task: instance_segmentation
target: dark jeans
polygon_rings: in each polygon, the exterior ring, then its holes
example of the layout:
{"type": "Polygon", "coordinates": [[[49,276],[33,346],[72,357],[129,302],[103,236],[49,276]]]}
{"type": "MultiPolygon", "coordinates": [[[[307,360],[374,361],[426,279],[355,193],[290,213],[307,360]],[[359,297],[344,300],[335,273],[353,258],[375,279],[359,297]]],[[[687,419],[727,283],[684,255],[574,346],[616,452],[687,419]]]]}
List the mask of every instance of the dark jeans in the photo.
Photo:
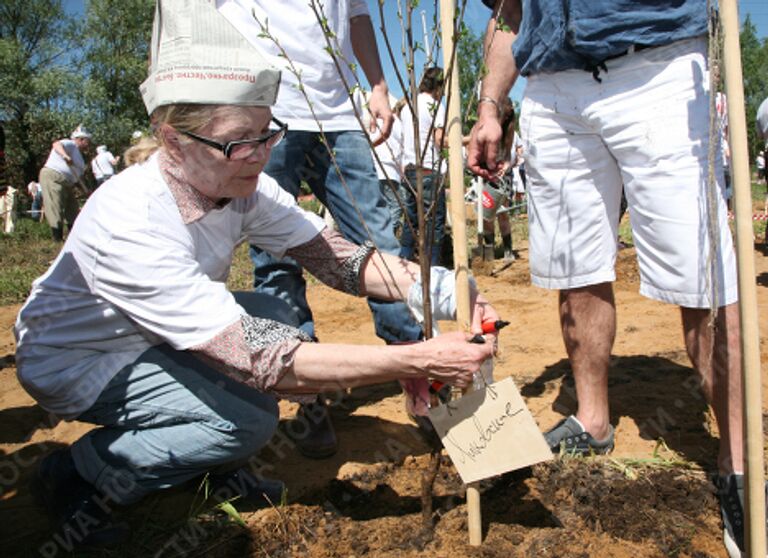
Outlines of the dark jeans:
{"type": "MultiPolygon", "coordinates": [[[[381,194],[368,143],[361,131],[326,132],[329,146],[324,146],[318,133],[305,131],[289,131],[285,139],[273,149],[265,172],[277,180],[281,187],[295,197],[299,194],[301,182],[305,181],[318,199],[329,209],[343,236],[355,244],[361,244],[370,238],[380,251],[398,255],[400,247],[394,235],[390,212],[381,194]],[[340,168],[343,180],[339,175],[329,155],[329,148],[340,168]]],[[[302,275],[302,268],[291,258],[276,259],[255,246],[251,246],[251,257],[254,263],[255,291],[277,296],[289,304],[299,316],[300,327],[310,335],[315,335],[312,314],[306,300],[306,285],[302,275]]],[[[369,298],[368,302],[373,314],[377,336],[388,342],[419,340],[422,335],[421,327],[413,318],[404,303],[385,301],[369,298]]]]}
{"type": "MultiPolygon", "coordinates": [[[[437,191],[440,185],[441,176],[438,172],[423,175],[423,206],[426,218],[426,235],[432,238],[429,261],[434,265],[440,265],[441,251],[445,228],[446,212],[445,190],[441,188],[437,191]],[[433,218],[429,218],[433,201],[437,204],[435,209],[433,218]]],[[[403,258],[412,259],[416,251],[416,237],[412,234],[418,232],[417,202],[415,193],[416,187],[416,168],[408,168],[405,173],[406,179],[410,184],[413,190],[404,183],[402,187],[402,191],[406,213],[401,237],[402,253],[403,258]],[[409,224],[413,227],[413,233],[409,224]]]]}

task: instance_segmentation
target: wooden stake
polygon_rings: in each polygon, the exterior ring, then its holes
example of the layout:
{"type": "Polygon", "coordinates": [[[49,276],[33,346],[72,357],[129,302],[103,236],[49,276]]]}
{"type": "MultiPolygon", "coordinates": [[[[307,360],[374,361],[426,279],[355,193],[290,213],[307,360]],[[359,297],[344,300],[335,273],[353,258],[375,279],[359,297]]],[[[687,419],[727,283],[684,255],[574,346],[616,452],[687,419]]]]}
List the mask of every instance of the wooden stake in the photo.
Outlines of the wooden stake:
{"type": "MultiPolygon", "coordinates": [[[[443,64],[446,71],[445,82],[448,87],[448,100],[446,129],[449,149],[449,174],[453,243],[456,280],[457,306],[457,326],[463,331],[469,332],[471,316],[470,311],[466,219],[464,200],[463,163],[461,150],[462,138],[458,66],[457,59],[454,55],[454,24],[455,0],[440,0],[440,14],[443,60],[443,64]]],[[[479,546],[482,541],[482,530],[480,497],[477,482],[466,487],[467,499],[469,539],[470,546],[479,546]]]]}
{"type": "Polygon", "coordinates": [[[741,333],[742,369],[744,380],[745,459],[745,543],[748,557],[761,558],[766,556],[765,508],[760,356],[754,257],[751,193],[741,60],[739,40],[739,22],[736,0],[720,0],[719,4],[723,30],[724,48],[723,46],[726,93],[729,107],[728,116],[731,156],[731,168],[734,191],[734,201],[741,333]]]}

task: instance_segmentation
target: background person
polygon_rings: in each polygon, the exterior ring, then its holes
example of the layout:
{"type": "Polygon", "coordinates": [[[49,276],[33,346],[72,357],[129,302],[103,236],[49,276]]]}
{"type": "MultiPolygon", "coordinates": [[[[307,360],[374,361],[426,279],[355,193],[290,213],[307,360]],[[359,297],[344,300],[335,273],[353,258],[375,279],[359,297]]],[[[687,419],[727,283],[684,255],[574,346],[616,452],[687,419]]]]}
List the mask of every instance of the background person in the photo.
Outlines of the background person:
{"type": "Polygon", "coordinates": [[[519,135],[515,130],[513,144],[513,153],[512,157],[513,163],[512,171],[513,183],[513,190],[514,194],[512,202],[516,207],[514,214],[525,213],[526,184],[525,161],[524,148],[519,135]]]}
{"type": "Polygon", "coordinates": [[[75,193],[75,185],[82,180],[86,167],[83,156],[88,150],[90,146],[91,134],[81,124],[71,133],[71,139],[61,139],[53,142],[51,151],[39,175],[39,179],[43,192],[43,207],[46,219],[50,227],[53,240],[62,241],[64,237],[64,224],[70,232],[78,212],[78,205],[75,193]]]}
{"type": "MultiPolygon", "coordinates": [[[[62,418],[98,424],[71,447],[53,452],[41,462],[34,486],[66,540],[97,544],[115,543],[127,537],[127,526],[113,521],[112,504],[129,505],[156,491],[178,485],[211,471],[210,488],[217,500],[239,496],[238,505],[280,502],[282,484],[255,477],[249,469],[231,467],[267,444],[278,426],[277,394],[313,395],[325,389],[347,388],[398,379],[432,377],[463,387],[493,350],[493,343],[473,344],[464,333],[447,334],[422,343],[394,346],[321,345],[300,329],[296,311],[276,296],[259,293],[231,294],[224,285],[235,249],[244,239],[278,256],[289,253],[326,284],[354,295],[392,299],[408,295],[417,305],[421,290],[418,266],[363,245],[355,245],[325,227],[319,218],[302,210],[263,170],[273,149],[285,135],[285,127],[270,114],[281,76],[255,53],[232,70],[244,78],[210,86],[210,81],[161,79],[182,62],[194,68],[212,63],[199,53],[222,60],[221,43],[247,53],[248,44],[224,23],[208,2],[160,1],[153,39],[155,58],[141,90],[161,147],[144,163],[131,166],[93,193],[53,265],[36,282],[16,321],[18,377],[24,387],[44,409],[62,418]],[[174,32],[189,29],[190,51],[179,51],[174,32]],[[171,56],[162,48],[171,43],[171,56]]],[[[438,269],[433,273],[436,318],[447,319],[455,310],[453,273],[438,269]]],[[[482,297],[473,292],[473,332],[499,317],[482,297]]]]}
{"type": "Polygon", "coordinates": [[[374,150],[380,163],[375,165],[382,197],[386,200],[390,212],[392,225],[395,236],[399,236],[403,227],[402,193],[400,189],[400,184],[403,177],[403,159],[404,141],[402,124],[399,113],[403,105],[395,100],[392,107],[394,118],[390,135],[386,140],[375,145],[374,150]]]}
{"type": "Polygon", "coordinates": [[[137,141],[130,146],[123,154],[123,161],[125,166],[127,167],[137,163],[143,163],[155,152],[158,146],[157,140],[153,137],[140,136],[137,141]]]}
{"type": "Polygon", "coordinates": [[[108,149],[106,145],[99,145],[96,149],[96,155],[91,162],[91,167],[96,183],[96,188],[113,176],[120,159],[120,156],[115,157],[108,149]]]}
{"type": "MultiPolygon", "coordinates": [[[[344,238],[359,244],[371,240],[380,251],[398,254],[401,248],[394,234],[387,203],[381,194],[366,132],[361,129],[348,90],[358,82],[347,64],[357,59],[371,87],[367,108],[371,115],[371,134],[379,122],[381,138],[388,138],[393,120],[387,85],[381,68],[376,41],[366,2],[362,0],[347,0],[323,3],[323,16],[338,53],[343,79],[334,60],[326,50],[326,35],[307,0],[292,0],[280,3],[264,0],[224,0],[217,3],[218,9],[252,44],[261,55],[282,70],[284,84],[274,110],[275,116],[290,126],[286,138],[273,152],[265,172],[293,197],[299,196],[302,182],[306,183],[315,196],[330,212],[344,238]],[[261,28],[268,23],[268,36],[261,28]],[[294,71],[300,72],[301,84],[294,71]]],[[[307,300],[302,268],[290,258],[277,258],[257,246],[251,246],[251,257],[254,263],[254,287],[257,292],[278,295],[298,312],[301,329],[315,337],[314,321],[307,300]]],[[[387,343],[416,341],[423,337],[422,329],[402,303],[382,300],[373,297],[368,299],[377,335],[387,343]]],[[[337,439],[322,397],[315,403],[300,406],[299,418],[309,418],[310,429],[295,441],[305,457],[325,458],[337,451],[337,439]]]]}
{"type": "Polygon", "coordinates": [[[39,182],[33,180],[28,183],[27,188],[27,192],[31,199],[31,204],[30,215],[33,220],[40,221],[42,216],[42,205],[43,199],[42,188],[39,182]]]}
{"type": "MultiPolygon", "coordinates": [[[[430,67],[425,70],[420,83],[416,109],[419,134],[418,147],[421,151],[420,165],[423,178],[423,198],[422,203],[427,220],[427,234],[431,236],[430,252],[428,260],[435,266],[440,262],[442,244],[445,231],[446,215],[445,189],[441,187],[442,172],[440,151],[444,145],[445,107],[441,100],[444,81],[443,70],[439,67],[430,67]]],[[[417,198],[417,158],[413,122],[415,117],[410,106],[406,104],[402,109],[401,118],[403,124],[404,144],[403,160],[405,175],[402,188],[405,205],[405,217],[412,226],[404,225],[400,241],[402,246],[402,256],[410,260],[415,257],[418,240],[415,235],[418,231],[417,198]]]]}
{"type": "Polygon", "coordinates": [[[3,224],[2,231],[6,234],[12,234],[15,229],[16,213],[17,189],[9,185],[0,185],[0,218],[2,218],[3,224]]]}
{"type": "Polygon", "coordinates": [[[718,235],[710,240],[707,211],[699,201],[707,197],[709,126],[709,86],[706,54],[707,12],[705,0],[668,1],[652,3],[632,0],[622,3],[622,13],[631,14],[617,26],[614,3],[498,0],[487,29],[485,55],[488,72],[482,83],[478,121],[472,132],[468,159],[472,170],[487,177],[495,171],[501,132],[498,107],[519,74],[528,78],[520,115],[529,184],[530,264],[533,284],[560,291],[560,323],[575,382],[579,409],[545,434],[553,451],[607,453],[614,447],[614,432],[609,420],[608,369],[617,326],[613,290],[619,207],[623,182],[637,252],[641,295],[680,306],[685,345],[716,418],[720,440],[716,475],[726,547],[732,557],[743,552],[743,436],[740,334],[735,259],[723,193],[721,160],[716,161],[718,235]],[[710,327],[710,306],[716,307],[715,327],[710,327]],[[713,243],[713,261],[706,257],[713,243]]]}
{"type": "Polygon", "coordinates": [[[756,125],[759,138],[768,143],[768,97],[760,103],[756,115],[756,125]]]}

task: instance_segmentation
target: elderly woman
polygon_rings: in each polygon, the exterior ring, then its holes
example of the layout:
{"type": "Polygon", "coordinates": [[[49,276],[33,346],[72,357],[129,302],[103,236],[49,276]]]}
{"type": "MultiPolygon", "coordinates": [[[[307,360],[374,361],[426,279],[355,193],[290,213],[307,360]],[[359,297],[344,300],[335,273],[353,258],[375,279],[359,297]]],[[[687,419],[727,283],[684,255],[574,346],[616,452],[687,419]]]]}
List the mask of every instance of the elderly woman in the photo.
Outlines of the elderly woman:
{"type": "MultiPolygon", "coordinates": [[[[241,89],[199,88],[166,89],[156,65],[149,81],[163,86],[144,92],[160,148],[145,162],[126,169],[91,195],[55,263],[34,285],[16,323],[19,380],[45,409],[63,418],[101,424],[68,447],[44,458],[34,485],[68,539],[95,544],[116,542],[126,535],[127,527],[111,519],[111,504],[128,505],[157,490],[172,487],[211,471],[211,487],[255,504],[280,498],[282,484],[255,477],[243,468],[222,467],[251,456],[270,441],[278,422],[277,394],[307,394],[392,380],[432,377],[456,386],[467,386],[481,363],[492,355],[493,343],[471,344],[465,334],[455,333],[407,346],[350,346],[315,343],[297,327],[295,312],[278,298],[252,293],[231,294],[224,285],[236,246],[246,241],[279,256],[288,253],[326,284],[354,295],[420,302],[419,270],[410,263],[346,241],[315,216],[304,212],[262,169],[287,128],[270,115],[280,77],[272,68],[257,68],[252,79],[227,84],[241,89]],[[187,103],[173,102],[180,89],[187,103]]],[[[438,319],[451,315],[453,279],[448,270],[434,270],[432,284],[438,319]]],[[[481,331],[481,322],[498,319],[493,310],[476,292],[473,296],[473,330],[481,331]]],[[[191,17],[168,10],[164,19],[191,17]]]]}

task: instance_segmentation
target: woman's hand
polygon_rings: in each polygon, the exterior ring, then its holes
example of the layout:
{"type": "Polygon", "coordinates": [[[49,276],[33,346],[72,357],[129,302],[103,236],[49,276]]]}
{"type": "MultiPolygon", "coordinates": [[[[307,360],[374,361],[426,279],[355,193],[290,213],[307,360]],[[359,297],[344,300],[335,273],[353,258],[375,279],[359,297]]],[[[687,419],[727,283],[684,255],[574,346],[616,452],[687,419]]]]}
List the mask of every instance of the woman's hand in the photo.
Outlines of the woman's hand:
{"type": "Polygon", "coordinates": [[[472,334],[483,334],[483,324],[490,323],[494,323],[500,319],[499,315],[486,299],[480,294],[473,290],[470,294],[470,302],[472,311],[471,330],[472,334]]]}
{"type": "Polygon", "coordinates": [[[409,346],[418,353],[413,363],[418,369],[418,376],[434,378],[442,382],[462,388],[468,387],[472,382],[473,374],[479,370],[483,361],[493,356],[494,344],[490,343],[481,344],[469,342],[472,336],[461,332],[452,332],[409,346]]]}

